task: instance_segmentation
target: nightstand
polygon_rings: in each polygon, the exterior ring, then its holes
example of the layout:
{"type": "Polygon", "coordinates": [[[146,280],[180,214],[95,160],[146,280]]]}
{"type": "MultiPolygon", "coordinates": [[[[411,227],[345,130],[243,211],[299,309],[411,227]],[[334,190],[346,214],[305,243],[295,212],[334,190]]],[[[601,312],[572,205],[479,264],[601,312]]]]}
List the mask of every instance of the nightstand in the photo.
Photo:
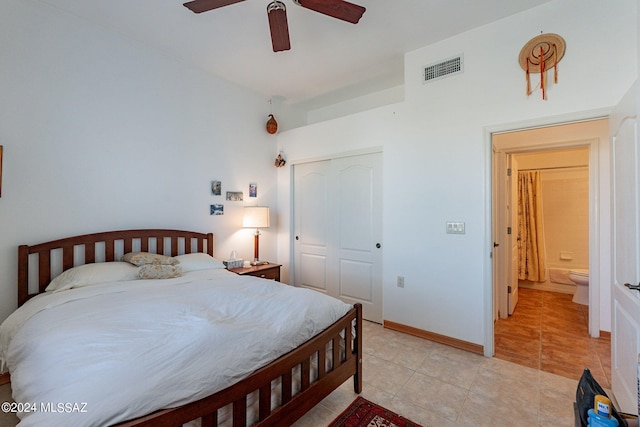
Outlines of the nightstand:
{"type": "Polygon", "coordinates": [[[246,268],[242,267],[238,268],[230,269],[228,270],[240,275],[247,275],[259,277],[274,280],[280,282],[280,269],[281,265],[277,264],[268,263],[266,264],[261,264],[253,266],[246,268]]]}

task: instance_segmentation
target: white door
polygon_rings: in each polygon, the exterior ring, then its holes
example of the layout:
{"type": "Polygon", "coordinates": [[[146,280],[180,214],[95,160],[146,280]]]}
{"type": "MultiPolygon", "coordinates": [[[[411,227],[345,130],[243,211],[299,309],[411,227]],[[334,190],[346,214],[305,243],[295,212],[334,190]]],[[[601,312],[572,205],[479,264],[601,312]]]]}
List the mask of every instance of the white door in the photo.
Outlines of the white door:
{"type": "Polygon", "coordinates": [[[345,157],[294,166],[294,285],[307,287],[321,291],[351,304],[360,302],[363,306],[363,318],[382,323],[382,206],[381,181],[382,157],[380,153],[345,157]]]}
{"type": "Polygon", "coordinates": [[[494,278],[494,291],[497,292],[497,299],[494,295],[494,300],[497,300],[498,308],[498,317],[503,318],[508,318],[508,294],[507,290],[508,272],[508,262],[506,256],[506,227],[507,220],[506,216],[507,174],[507,156],[504,152],[494,151],[494,166],[496,178],[493,187],[495,205],[494,228],[493,232],[494,236],[493,250],[492,254],[493,258],[494,278]]]}
{"type": "Polygon", "coordinates": [[[498,317],[506,318],[513,313],[518,300],[518,281],[517,215],[517,164],[512,155],[499,151],[494,151],[494,184],[493,191],[495,203],[494,210],[494,248],[493,252],[494,284],[494,291],[498,295],[494,299],[498,305],[498,317]]]}
{"type": "Polygon", "coordinates": [[[517,162],[513,155],[508,155],[509,167],[510,172],[507,175],[507,185],[508,189],[507,204],[508,231],[507,235],[508,249],[507,255],[510,259],[508,270],[508,314],[513,315],[518,301],[518,265],[519,261],[518,244],[518,188],[519,184],[518,179],[518,167],[517,162]]]}
{"type": "Polygon", "coordinates": [[[294,232],[295,237],[294,248],[294,285],[308,287],[325,293],[334,294],[329,288],[327,272],[328,268],[329,244],[329,225],[331,205],[329,183],[330,176],[329,169],[331,165],[330,160],[317,162],[294,165],[294,232]]]}
{"type": "Polygon", "coordinates": [[[640,164],[640,151],[638,147],[637,113],[636,98],[639,89],[633,89],[623,100],[611,117],[612,151],[612,194],[613,198],[612,221],[613,225],[612,240],[612,273],[613,277],[612,290],[612,390],[623,412],[638,413],[638,356],[640,352],[640,292],[626,288],[625,283],[638,285],[640,281],[640,186],[639,182],[640,164]]]}

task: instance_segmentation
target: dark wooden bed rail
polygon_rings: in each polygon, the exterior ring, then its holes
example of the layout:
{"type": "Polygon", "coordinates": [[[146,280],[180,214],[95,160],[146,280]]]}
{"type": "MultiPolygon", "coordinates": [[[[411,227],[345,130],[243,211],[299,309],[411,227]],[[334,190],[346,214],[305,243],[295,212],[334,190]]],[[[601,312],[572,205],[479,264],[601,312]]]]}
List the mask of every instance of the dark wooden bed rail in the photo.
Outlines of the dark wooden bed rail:
{"type": "Polygon", "coordinates": [[[256,372],[249,377],[217,393],[181,407],[159,411],[147,416],[114,425],[118,427],[141,427],[178,426],[201,417],[202,427],[218,427],[217,411],[232,403],[232,413],[233,427],[247,427],[247,399],[253,392],[258,391],[258,421],[253,425],[260,426],[288,426],[292,424],[353,375],[355,393],[360,393],[362,389],[362,304],[355,304],[353,309],[337,322],[311,340],[256,372]],[[281,395],[281,405],[271,409],[271,391],[272,381],[280,379],[281,395]],[[293,395],[293,372],[296,367],[300,367],[300,392],[293,395]],[[332,362],[330,370],[325,369],[325,353],[329,345],[332,350],[329,356],[332,362]],[[311,377],[311,360],[317,361],[317,377],[314,381],[311,377]],[[351,331],[355,325],[355,336],[351,331]]]}
{"type": "Polygon", "coordinates": [[[73,267],[76,262],[76,254],[79,249],[84,256],[82,264],[91,263],[97,260],[108,261],[114,261],[124,254],[132,251],[134,247],[141,251],[149,251],[154,248],[153,252],[170,256],[196,252],[205,252],[213,256],[213,234],[178,230],[154,229],[140,229],[136,230],[123,230],[88,234],[61,239],[34,245],[19,245],[18,264],[18,306],[24,304],[28,299],[44,290],[51,280],[53,271],[61,272],[73,267]],[[33,294],[29,293],[29,270],[30,256],[36,256],[38,269],[38,292],[33,294]],[[52,251],[62,250],[61,266],[52,263],[52,251]],[[117,250],[122,244],[122,254],[117,250]]]}

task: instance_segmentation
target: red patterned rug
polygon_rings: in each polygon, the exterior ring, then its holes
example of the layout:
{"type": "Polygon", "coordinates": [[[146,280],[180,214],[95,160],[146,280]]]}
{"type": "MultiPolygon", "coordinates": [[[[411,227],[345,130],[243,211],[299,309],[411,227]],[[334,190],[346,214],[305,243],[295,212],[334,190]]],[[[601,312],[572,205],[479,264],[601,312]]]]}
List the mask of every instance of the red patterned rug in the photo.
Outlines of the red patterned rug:
{"type": "Polygon", "coordinates": [[[401,416],[361,397],[357,397],[346,410],[331,423],[328,427],[423,427],[401,416]]]}

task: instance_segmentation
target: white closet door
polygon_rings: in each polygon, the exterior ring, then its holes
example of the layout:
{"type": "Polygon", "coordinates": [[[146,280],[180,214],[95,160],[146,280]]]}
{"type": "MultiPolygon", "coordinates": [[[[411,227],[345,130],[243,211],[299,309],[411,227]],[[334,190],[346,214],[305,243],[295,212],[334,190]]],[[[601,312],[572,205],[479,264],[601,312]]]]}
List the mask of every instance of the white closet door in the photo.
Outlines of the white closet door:
{"type": "Polygon", "coordinates": [[[294,257],[295,285],[307,287],[321,291],[351,304],[362,303],[364,319],[382,323],[382,236],[381,153],[363,155],[346,157],[294,166],[294,220],[295,240],[294,257]]]}
{"type": "Polygon", "coordinates": [[[328,281],[328,263],[330,231],[329,226],[331,206],[329,183],[330,177],[329,169],[331,165],[330,160],[312,163],[298,164],[294,166],[294,230],[295,236],[294,249],[294,285],[311,288],[332,295],[336,293],[329,289],[330,285],[328,281]]]}
{"type": "Polygon", "coordinates": [[[363,303],[363,315],[366,319],[381,323],[382,317],[381,218],[382,203],[381,198],[381,154],[371,154],[361,156],[336,159],[332,163],[336,183],[334,217],[336,221],[334,239],[335,260],[333,281],[337,286],[338,297],[347,303],[363,303]]]}

